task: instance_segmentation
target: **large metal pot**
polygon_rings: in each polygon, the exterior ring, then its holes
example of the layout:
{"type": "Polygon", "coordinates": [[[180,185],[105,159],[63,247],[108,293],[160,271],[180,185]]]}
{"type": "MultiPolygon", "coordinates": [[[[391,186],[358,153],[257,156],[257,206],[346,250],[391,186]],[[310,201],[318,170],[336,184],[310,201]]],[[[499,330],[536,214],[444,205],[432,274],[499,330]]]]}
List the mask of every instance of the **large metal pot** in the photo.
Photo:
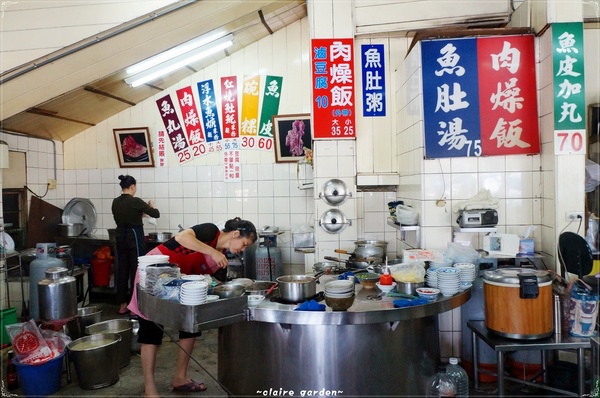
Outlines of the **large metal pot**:
{"type": "Polygon", "coordinates": [[[375,257],[382,258],[384,251],[382,247],[378,246],[364,246],[360,247],[357,247],[353,253],[340,249],[335,249],[335,253],[348,254],[354,257],[360,258],[375,257]]]}
{"type": "Polygon", "coordinates": [[[278,277],[276,280],[277,281],[281,299],[293,303],[298,303],[315,296],[316,294],[316,282],[323,273],[314,276],[302,275],[286,275],[278,277]]]}
{"type": "Polygon", "coordinates": [[[58,226],[58,232],[59,236],[64,237],[77,237],[81,235],[85,232],[83,223],[59,223],[58,226]]]}
{"type": "Polygon", "coordinates": [[[386,255],[387,248],[388,242],[384,241],[374,240],[359,240],[361,241],[356,241],[354,242],[355,246],[355,252],[358,250],[362,250],[359,248],[364,248],[364,249],[377,247],[382,249],[382,252],[381,257],[385,257],[386,255]]]}

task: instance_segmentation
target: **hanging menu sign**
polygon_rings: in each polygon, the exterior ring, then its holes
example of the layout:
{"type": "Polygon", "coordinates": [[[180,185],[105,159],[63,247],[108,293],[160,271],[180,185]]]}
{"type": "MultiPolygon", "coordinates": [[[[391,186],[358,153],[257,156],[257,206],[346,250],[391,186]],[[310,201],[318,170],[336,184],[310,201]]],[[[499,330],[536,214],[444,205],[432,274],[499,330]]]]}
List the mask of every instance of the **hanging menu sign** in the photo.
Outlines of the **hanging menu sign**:
{"type": "Polygon", "coordinates": [[[385,79],[384,44],[374,44],[370,45],[364,44],[361,47],[362,85],[363,117],[386,116],[385,79]]]}
{"type": "Polygon", "coordinates": [[[256,149],[258,146],[257,140],[258,132],[258,116],[260,76],[245,76],[243,85],[242,96],[241,126],[240,130],[241,144],[242,148],[256,149]]]}
{"type": "Polygon", "coordinates": [[[585,154],[586,150],[585,102],[583,23],[579,22],[574,23],[558,23],[552,24],[552,39],[554,106],[554,130],[555,154],[585,154]]]}
{"type": "Polygon", "coordinates": [[[222,138],[219,118],[217,110],[213,80],[206,80],[197,83],[200,104],[203,117],[204,129],[206,133],[207,153],[212,153],[222,151],[222,138]]]}
{"type": "Polygon", "coordinates": [[[162,120],[167,132],[168,137],[174,152],[176,155],[180,163],[184,163],[193,159],[186,137],[176,112],[171,98],[169,94],[157,100],[156,103],[159,109],[162,120]]]}
{"type": "Polygon", "coordinates": [[[183,119],[184,126],[187,134],[187,138],[191,152],[194,157],[198,157],[206,152],[205,143],[206,140],[204,135],[200,118],[192,91],[191,85],[176,91],[177,96],[180,109],[183,119]]]}
{"type": "Polygon", "coordinates": [[[273,133],[272,116],[277,115],[279,107],[281,94],[282,83],[283,77],[277,76],[268,76],[267,74],[265,81],[265,88],[263,96],[262,106],[258,132],[258,148],[263,150],[272,151],[273,149],[273,133]]]}
{"type": "Polygon", "coordinates": [[[311,39],[313,99],[312,107],[313,111],[312,119],[314,123],[313,135],[315,139],[356,139],[355,124],[354,61],[353,38],[344,39],[311,39]]]}

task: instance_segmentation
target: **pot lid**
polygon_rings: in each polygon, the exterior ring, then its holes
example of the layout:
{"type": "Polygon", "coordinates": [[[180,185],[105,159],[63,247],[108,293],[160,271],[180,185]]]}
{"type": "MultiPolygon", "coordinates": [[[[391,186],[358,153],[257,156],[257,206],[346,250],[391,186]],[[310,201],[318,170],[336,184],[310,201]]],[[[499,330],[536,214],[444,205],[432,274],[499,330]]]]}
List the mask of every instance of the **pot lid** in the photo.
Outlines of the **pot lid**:
{"type": "Polygon", "coordinates": [[[324,183],[322,190],[324,192],[319,193],[319,197],[323,199],[327,204],[334,206],[340,205],[345,202],[347,198],[351,196],[351,193],[348,192],[346,185],[342,180],[338,179],[330,179],[324,183]]]}
{"type": "Polygon", "coordinates": [[[63,223],[72,224],[78,223],[83,224],[84,229],[84,234],[89,234],[94,230],[96,223],[96,210],[93,204],[89,199],[79,198],[72,198],[65,206],[63,210],[62,219],[63,223]]]}
{"type": "Polygon", "coordinates": [[[345,227],[347,225],[351,225],[351,221],[347,219],[343,212],[337,209],[330,209],[325,211],[319,220],[319,224],[326,232],[334,234],[341,232],[345,227]]]}
{"type": "Polygon", "coordinates": [[[47,279],[56,280],[60,279],[66,276],[67,276],[68,270],[67,268],[58,266],[56,267],[52,267],[45,270],[45,275],[47,279]]]}
{"type": "Polygon", "coordinates": [[[500,268],[502,269],[488,270],[483,273],[483,280],[500,283],[520,285],[519,275],[534,275],[537,279],[537,283],[545,283],[551,281],[551,276],[548,271],[538,270],[527,268],[500,268]]]}

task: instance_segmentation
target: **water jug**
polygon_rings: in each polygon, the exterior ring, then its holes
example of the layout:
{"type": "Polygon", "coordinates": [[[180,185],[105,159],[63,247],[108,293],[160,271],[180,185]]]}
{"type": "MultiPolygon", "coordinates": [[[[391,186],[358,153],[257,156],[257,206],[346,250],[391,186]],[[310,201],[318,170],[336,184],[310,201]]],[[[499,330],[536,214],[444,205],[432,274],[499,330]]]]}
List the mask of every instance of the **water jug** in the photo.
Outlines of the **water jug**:
{"type": "Polygon", "coordinates": [[[39,317],[42,320],[58,320],[71,318],[77,316],[77,297],[76,280],[74,277],[67,275],[68,271],[66,267],[53,267],[46,270],[46,278],[38,281],[39,317]]]}

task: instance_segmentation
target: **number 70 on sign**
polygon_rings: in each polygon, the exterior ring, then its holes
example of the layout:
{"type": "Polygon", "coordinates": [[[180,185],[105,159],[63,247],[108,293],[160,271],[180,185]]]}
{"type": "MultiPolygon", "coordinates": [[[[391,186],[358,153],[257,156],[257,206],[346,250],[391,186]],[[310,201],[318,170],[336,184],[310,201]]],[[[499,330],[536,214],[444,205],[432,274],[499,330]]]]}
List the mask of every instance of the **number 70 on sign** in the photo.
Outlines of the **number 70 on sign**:
{"type": "Polygon", "coordinates": [[[555,130],[555,155],[566,154],[585,154],[586,150],[585,145],[585,130],[555,130]]]}

